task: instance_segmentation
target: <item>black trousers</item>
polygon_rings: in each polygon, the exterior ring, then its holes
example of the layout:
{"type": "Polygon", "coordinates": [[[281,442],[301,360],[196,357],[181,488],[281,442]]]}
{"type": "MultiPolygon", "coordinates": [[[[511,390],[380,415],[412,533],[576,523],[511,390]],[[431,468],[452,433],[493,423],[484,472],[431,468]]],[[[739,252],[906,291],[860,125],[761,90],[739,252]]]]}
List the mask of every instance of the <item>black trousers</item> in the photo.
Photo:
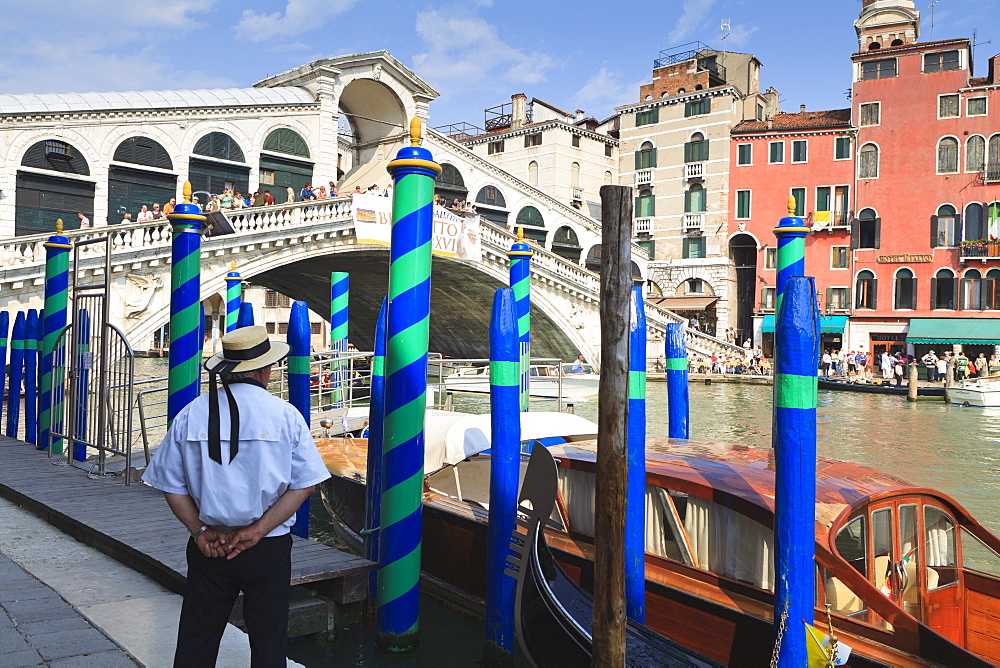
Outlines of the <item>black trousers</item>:
{"type": "Polygon", "coordinates": [[[285,667],[291,567],[290,563],[291,535],[260,539],[258,544],[231,559],[205,557],[192,539],[188,541],[186,553],[188,566],[187,583],[181,612],[174,668],[211,668],[215,666],[221,639],[239,593],[244,592],[243,610],[251,648],[251,668],[285,667]]]}

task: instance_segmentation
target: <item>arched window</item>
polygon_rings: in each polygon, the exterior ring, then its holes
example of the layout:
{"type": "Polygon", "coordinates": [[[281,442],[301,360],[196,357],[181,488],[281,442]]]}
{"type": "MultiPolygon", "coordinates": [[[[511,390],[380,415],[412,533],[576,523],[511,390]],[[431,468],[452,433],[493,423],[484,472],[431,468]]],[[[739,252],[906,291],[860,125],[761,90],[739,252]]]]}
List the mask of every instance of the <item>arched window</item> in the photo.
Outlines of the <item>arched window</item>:
{"type": "Polygon", "coordinates": [[[305,158],[309,158],[310,154],[308,146],[305,140],[296,132],[288,128],[278,128],[269,133],[263,144],[263,150],[293,155],[305,158]]]}
{"type": "Polygon", "coordinates": [[[655,216],[655,198],[651,190],[647,189],[639,190],[639,195],[636,199],[636,206],[635,217],[640,218],[647,218],[655,216]]]}
{"type": "Polygon", "coordinates": [[[995,134],[990,139],[988,144],[987,161],[987,167],[988,173],[987,177],[994,180],[1000,177],[1000,134],[995,134]]]}
{"type": "Polygon", "coordinates": [[[954,310],[956,307],[958,282],[953,271],[949,269],[940,269],[931,280],[931,309],[947,309],[954,310]]]}
{"type": "Polygon", "coordinates": [[[905,43],[902,40],[897,38],[897,39],[892,40],[890,44],[891,47],[901,46],[905,43]]]}
{"type": "Polygon", "coordinates": [[[613,183],[613,175],[611,171],[606,171],[604,174],[604,185],[612,185],[613,183]]]}
{"type": "Polygon", "coordinates": [[[879,171],[879,152],[877,146],[870,143],[864,145],[861,149],[859,155],[859,161],[858,174],[859,178],[877,178],[879,171]]]}
{"type": "Polygon", "coordinates": [[[684,144],[684,159],[685,163],[698,162],[703,162],[709,160],[709,143],[701,132],[697,132],[692,134],[689,141],[684,144]]]}
{"type": "Polygon", "coordinates": [[[912,271],[906,268],[900,268],[895,275],[895,290],[894,309],[901,310],[911,310],[916,309],[917,293],[917,280],[912,271]]]}
{"type": "Polygon", "coordinates": [[[226,134],[221,132],[212,132],[199,139],[192,152],[197,155],[202,155],[218,159],[222,159],[240,163],[245,162],[244,154],[236,141],[226,134]]]}
{"type": "Polygon", "coordinates": [[[686,93],[686,89],[684,88],[679,88],[677,92],[678,95],[684,94],[686,93]]]}
{"type": "Polygon", "coordinates": [[[435,183],[435,194],[441,196],[445,201],[446,205],[454,205],[455,200],[464,201],[468,195],[468,191],[461,173],[454,165],[447,163],[441,163],[442,170],[441,174],[435,183]]]}
{"type": "Polygon", "coordinates": [[[528,166],[528,180],[529,184],[536,186],[538,185],[538,163],[535,161],[531,161],[528,166]]]}
{"type": "Polygon", "coordinates": [[[965,273],[961,281],[960,309],[965,310],[984,310],[984,283],[981,272],[976,269],[969,269],[965,273]]]}
{"type": "Polygon", "coordinates": [[[86,160],[80,152],[69,143],[59,140],[48,140],[35,143],[26,151],[21,162],[22,166],[55,171],[86,176],[90,175],[89,166],[86,160]]]}
{"type": "Polygon", "coordinates": [[[855,291],[856,297],[856,308],[863,309],[876,309],[877,285],[877,280],[874,273],[869,270],[863,270],[857,274],[855,291]]]}
{"type": "Polygon", "coordinates": [[[875,249],[880,247],[880,218],[876,217],[876,212],[870,208],[866,208],[859,213],[857,220],[853,221],[852,228],[852,244],[854,248],[863,249],[875,249]]]}
{"type": "Polygon", "coordinates": [[[983,289],[984,295],[984,308],[993,310],[1000,309],[1000,269],[995,268],[987,271],[983,289]]]}
{"type": "Polygon", "coordinates": [[[972,241],[985,240],[987,237],[987,232],[984,223],[984,209],[981,203],[972,203],[966,206],[965,212],[964,235],[966,241],[972,241]]]}
{"type": "Polygon", "coordinates": [[[966,172],[978,172],[983,170],[985,159],[985,149],[986,145],[985,140],[982,136],[974,135],[968,139],[966,153],[966,172]]]}
{"type": "Polygon", "coordinates": [[[15,190],[14,207],[14,235],[51,233],[55,219],[63,219],[65,229],[78,229],[80,222],[77,212],[82,211],[87,218],[93,219],[95,183],[88,179],[66,178],[60,173],[90,176],[89,166],[83,155],[73,146],[61,140],[44,140],[31,145],[24,154],[21,163],[25,167],[43,171],[17,170],[14,183],[15,190]]]}
{"type": "Polygon", "coordinates": [[[958,245],[958,222],[957,213],[954,206],[949,205],[943,205],[939,207],[936,215],[931,217],[931,232],[932,246],[937,247],[954,247],[958,245]]]}
{"type": "Polygon", "coordinates": [[[953,173],[958,171],[958,140],[952,137],[945,137],[939,141],[937,149],[937,173],[953,173]]]}
{"type": "Polygon", "coordinates": [[[135,136],[127,139],[120,143],[114,153],[113,160],[117,162],[123,162],[154,167],[168,170],[172,169],[172,162],[165,148],[157,142],[147,137],[135,136]]]}
{"type": "Polygon", "coordinates": [[[574,161],[571,166],[571,187],[576,188],[580,188],[580,164],[574,161]]]}
{"type": "Polygon", "coordinates": [[[540,212],[534,206],[526,206],[520,210],[516,218],[516,222],[517,226],[527,226],[544,227],[544,221],[540,212]]]}
{"type": "Polygon", "coordinates": [[[656,167],[656,154],[654,145],[651,142],[647,141],[641,145],[640,150],[635,153],[635,168],[636,170],[656,167]]]}
{"type": "Polygon", "coordinates": [[[561,226],[554,234],[552,240],[551,248],[553,252],[562,257],[575,263],[579,262],[582,251],[578,238],[574,230],[568,226],[561,226]]]}
{"type": "Polygon", "coordinates": [[[700,213],[706,211],[706,194],[705,190],[701,185],[696,183],[691,186],[685,193],[685,213],[700,213]]]}
{"type": "Polygon", "coordinates": [[[499,189],[494,186],[491,185],[481,188],[476,197],[476,203],[497,207],[506,207],[505,199],[499,189]]]}

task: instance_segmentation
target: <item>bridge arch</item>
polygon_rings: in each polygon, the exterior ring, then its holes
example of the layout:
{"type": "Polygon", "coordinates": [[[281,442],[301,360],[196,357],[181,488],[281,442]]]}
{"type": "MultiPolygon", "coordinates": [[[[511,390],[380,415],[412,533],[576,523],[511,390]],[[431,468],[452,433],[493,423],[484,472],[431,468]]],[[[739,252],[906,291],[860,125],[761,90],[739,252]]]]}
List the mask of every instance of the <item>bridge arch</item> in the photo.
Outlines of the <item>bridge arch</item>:
{"type": "Polygon", "coordinates": [[[354,165],[358,166],[387,157],[388,153],[383,145],[388,138],[407,132],[409,119],[407,107],[403,100],[408,97],[397,92],[390,84],[392,77],[383,82],[373,77],[373,72],[359,72],[341,77],[341,81],[348,80],[339,97],[339,109],[346,116],[356,138],[354,144],[354,165]]]}

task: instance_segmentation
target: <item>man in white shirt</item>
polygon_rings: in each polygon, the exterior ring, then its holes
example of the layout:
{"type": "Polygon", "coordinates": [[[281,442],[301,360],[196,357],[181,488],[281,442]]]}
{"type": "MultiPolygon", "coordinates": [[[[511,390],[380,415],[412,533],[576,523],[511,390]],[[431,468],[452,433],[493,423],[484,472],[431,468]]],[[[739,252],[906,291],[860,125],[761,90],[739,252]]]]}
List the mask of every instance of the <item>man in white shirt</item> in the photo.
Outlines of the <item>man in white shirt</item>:
{"type": "Polygon", "coordinates": [[[214,666],[225,627],[240,590],[244,593],[244,616],[250,638],[252,666],[284,666],[291,568],[290,563],[291,537],[289,533],[297,509],[319,483],[330,477],[299,411],[266,390],[272,365],[288,355],[288,344],[269,341],[265,327],[255,326],[236,329],[222,338],[223,351],[204,363],[210,375],[210,392],[195,399],[177,414],[142,479],[163,492],[169,507],[192,534],[187,546],[188,575],[173,666],[214,666]]]}
{"type": "Polygon", "coordinates": [[[137,218],[137,222],[145,222],[152,221],[154,218],[152,212],[148,210],[147,205],[142,205],[139,213],[137,218]]]}
{"type": "Polygon", "coordinates": [[[91,227],[91,222],[82,211],[78,211],[79,225],[79,229],[87,229],[91,227]]]}

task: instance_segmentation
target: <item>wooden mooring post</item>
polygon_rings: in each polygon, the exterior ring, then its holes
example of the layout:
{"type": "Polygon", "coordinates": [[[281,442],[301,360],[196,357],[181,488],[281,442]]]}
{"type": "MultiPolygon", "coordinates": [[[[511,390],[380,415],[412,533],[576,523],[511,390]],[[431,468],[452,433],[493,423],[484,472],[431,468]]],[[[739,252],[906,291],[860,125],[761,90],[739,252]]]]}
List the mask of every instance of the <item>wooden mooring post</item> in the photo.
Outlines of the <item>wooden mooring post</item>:
{"type": "Polygon", "coordinates": [[[631,253],[632,189],[626,186],[602,186],[600,192],[602,203],[602,258],[600,274],[601,369],[599,391],[599,421],[596,478],[596,507],[603,510],[596,515],[595,536],[593,646],[593,665],[602,667],[623,666],[625,657],[626,604],[625,600],[624,553],[627,470],[626,448],[628,404],[631,253]]]}
{"type": "Polygon", "coordinates": [[[914,402],[918,400],[918,374],[917,363],[915,359],[910,361],[908,368],[908,391],[907,400],[910,402],[914,402]]]}

